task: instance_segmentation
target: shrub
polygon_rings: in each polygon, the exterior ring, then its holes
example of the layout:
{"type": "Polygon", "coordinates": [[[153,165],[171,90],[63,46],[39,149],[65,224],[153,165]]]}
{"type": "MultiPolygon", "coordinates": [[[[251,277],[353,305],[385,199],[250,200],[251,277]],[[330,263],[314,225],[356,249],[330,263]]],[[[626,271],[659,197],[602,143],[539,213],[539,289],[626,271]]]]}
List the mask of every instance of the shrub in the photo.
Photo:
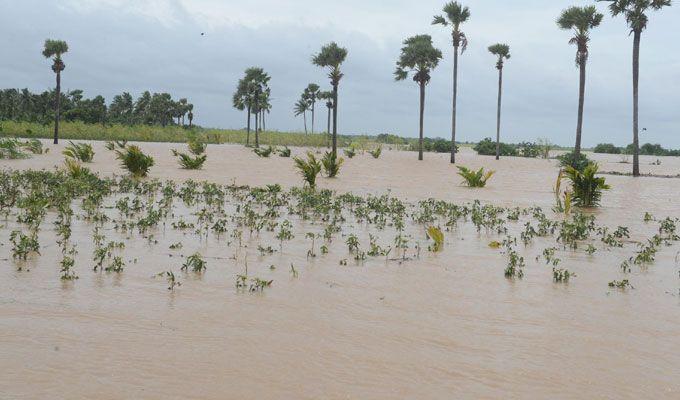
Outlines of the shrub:
{"type": "Polygon", "coordinates": [[[320,173],[322,166],[316,158],[313,153],[307,151],[307,160],[298,157],[294,157],[293,159],[296,167],[302,176],[306,184],[308,184],[310,188],[315,188],[316,184],[316,176],[320,173]]]}
{"type": "Polygon", "coordinates": [[[274,151],[271,145],[267,147],[257,148],[253,148],[253,152],[260,157],[268,158],[272,153],[274,151]]]}
{"type": "Polygon", "coordinates": [[[23,143],[22,142],[22,147],[23,147],[29,151],[34,154],[42,154],[46,151],[43,150],[43,145],[41,141],[37,139],[30,139],[23,143]]]}
{"type": "Polygon", "coordinates": [[[541,149],[540,145],[535,143],[529,142],[520,142],[516,147],[517,155],[521,157],[530,158],[537,158],[541,153],[541,149]]]}
{"type": "Polygon", "coordinates": [[[378,147],[370,151],[369,152],[374,159],[378,159],[381,155],[382,151],[382,146],[378,146],[378,147]]]}
{"type": "Polygon", "coordinates": [[[91,171],[87,168],[82,166],[82,164],[76,160],[72,158],[67,158],[64,160],[64,164],[67,174],[71,177],[75,179],[79,179],[86,176],[90,175],[91,171]]]}
{"type": "MultiPolygon", "coordinates": [[[[496,156],[496,142],[489,138],[485,138],[485,139],[476,144],[473,148],[479,155],[492,156],[496,156]]],[[[516,148],[512,145],[500,142],[500,156],[517,156],[517,152],[516,148]]]]}
{"type": "Polygon", "coordinates": [[[203,155],[206,151],[207,145],[198,138],[195,134],[191,134],[187,142],[190,152],[196,156],[203,155]]]}
{"type": "MultiPolygon", "coordinates": [[[[446,139],[438,138],[433,139],[429,138],[424,138],[423,143],[423,147],[424,151],[428,152],[443,153],[451,153],[451,141],[446,139]]],[[[410,150],[414,151],[418,151],[418,142],[417,140],[411,143],[410,150]]],[[[458,151],[458,146],[456,146],[456,154],[458,151]]]]}
{"type": "Polygon", "coordinates": [[[286,146],[285,145],[283,149],[278,149],[277,151],[280,157],[287,158],[289,158],[291,155],[291,150],[286,146]]]}
{"type": "Polygon", "coordinates": [[[344,149],[344,155],[351,159],[352,158],[356,155],[356,149],[353,147],[351,147],[347,149],[344,149]]]}
{"type": "Polygon", "coordinates": [[[483,167],[477,171],[473,171],[467,168],[462,166],[458,166],[459,171],[458,174],[465,179],[463,183],[467,186],[471,188],[480,188],[485,187],[487,182],[496,172],[491,170],[485,172],[483,167]]]}
{"type": "Polygon", "coordinates": [[[605,154],[621,154],[622,150],[622,149],[610,143],[600,143],[595,146],[593,150],[594,153],[605,154]]]}
{"type": "Polygon", "coordinates": [[[337,155],[331,152],[326,152],[324,156],[321,161],[323,166],[324,171],[327,177],[332,178],[337,176],[342,165],[345,160],[337,157],[337,155]]]}
{"type": "Polygon", "coordinates": [[[589,163],[582,171],[568,165],[565,169],[565,174],[572,184],[572,201],[576,206],[583,207],[594,207],[598,206],[604,190],[609,190],[610,186],[606,184],[604,177],[596,177],[598,170],[598,165],[595,163],[589,163]]]}
{"type": "Polygon", "coordinates": [[[82,162],[88,163],[92,162],[95,153],[94,152],[91,144],[85,143],[75,143],[70,140],[69,144],[62,153],[62,154],[66,156],[82,162]]]}
{"type": "Polygon", "coordinates": [[[29,158],[29,155],[23,152],[21,144],[17,139],[9,138],[2,138],[0,141],[0,159],[22,159],[29,158]]]}
{"type": "Polygon", "coordinates": [[[175,150],[172,150],[174,156],[178,157],[178,161],[182,169],[195,170],[201,169],[203,165],[207,159],[207,155],[198,155],[192,156],[188,154],[179,152],[175,150]]]}
{"type": "Polygon", "coordinates": [[[120,150],[116,150],[116,157],[121,161],[122,167],[130,172],[135,177],[146,177],[150,169],[154,164],[154,160],[152,156],[146,155],[137,145],[130,145],[120,150]]]}
{"type": "Polygon", "coordinates": [[[569,152],[556,157],[559,161],[562,168],[571,167],[577,170],[582,171],[589,165],[593,163],[585,154],[581,153],[577,159],[573,152],[569,152]]]}

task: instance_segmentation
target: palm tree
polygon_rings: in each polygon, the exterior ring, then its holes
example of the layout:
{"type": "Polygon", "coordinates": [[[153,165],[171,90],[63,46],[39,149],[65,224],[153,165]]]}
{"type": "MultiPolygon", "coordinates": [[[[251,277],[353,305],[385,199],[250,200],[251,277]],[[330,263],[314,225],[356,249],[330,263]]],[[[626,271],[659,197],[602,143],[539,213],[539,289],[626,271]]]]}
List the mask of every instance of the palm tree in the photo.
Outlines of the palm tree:
{"type": "Polygon", "coordinates": [[[297,116],[303,115],[305,134],[307,134],[306,112],[309,111],[309,102],[303,97],[296,102],[296,103],[294,107],[294,115],[297,116]]]}
{"type": "Polygon", "coordinates": [[[194,117],[193,111],[194,105],[190,103],[187,108],[188,110],[188,115],[187,115],[189,122],[189,128],[191,129],[193,125],[192,125],[194,117]]]}
{"type": "Polygon", "coordinates": [[[577,49],[575,61],[580,70],[579,98],[575,148],[574,151],[574,160],[578,160],[581,152],[581,146],[586,80],[586,66],[589,54],[588,43],[590,42],[589,31],[594,28],[600,25],[604,16],[596,10],[596,6],[588,6],[586,7],[571,7],[563,11],[557,22],[558,26],[564,30],[574,30],[574,36],[570,39],[569,43],[577,46],[577,49]]]}
{"type": "Polygon", "coordinates": [[[639,161],[639,74],[640,52],[641,34],[646,29],[648,22],[648,17],[645,13],[650,9],[656,11],[672,4],[671,0],[597,0],[610,2],[609,8],[612,16],[624,15],[633,35],[633,148],[633,176],[637,177],[640,176],[639,161]]]}
{"type": "Polygon", "coordinates": [[[237,89],[233,96],[232,101],[234,107],[239,110],[247,110],[247,137],[246,146],[249,146],[249,141],[251,121],[251,115],[254,114],[255,118],[255,146],[259,148],[259,122],[260,112],[266,108],[270,94],[270,89],[268,86],[270,79],[269,75],[261,68],[252,67],[245,70],[245,76],[238,83],[237,89]]]}
{"type": "Polygon", "coordinates": [[[333,105],[333,121],[332,144],[332,154],[337,158],[337,125],[338,103],[338,89],[339,83],[343,75],[340,70],[340,66],[345,60],[348,54],[347,49],[340,47],[334,42],[333,42],[322,47],[321,51],[317,54],[313,56],[312,60],[313,64],[323,68],[327,67],[330,68],[328,76],[330,78],[333,91],[333,95],[332,99],[333,105]]]}
{"type": "Polygon", "coordinates": [[[330,91],[321,91],[318,96],[318,99],[324,100],[326,101],[325,105],[326,105],[328,111],[327,122],[327,128],[326,132],[327,136],[327,147],[330,147],[330,142],[331,112],[333,108],[333,93],[330,91]]]}
{"type": "Polygon", "coordinates": [[[310,105],[311,117],[312,118],[311,123],[311,133],[314,134],[315,116],[315,104],[317,100],[320,93],[320,88],[318,84],[310,83],[304,91],[303,96],[308,101],[310,105]]]}
{"type": "Polygon", "coordinates": [[[425,92],[425,88],[430,80],[430,73],[438,64],[442,57],[442,52],[432,46],[432,39],[430,35],[419,35],[408,38],[403,42],[404,46],[401,50],[401,54],[394,74],[397,81],[406,80],[410,71],[413,75],[413,81],[419,84],[420,90],[420,108],[419,131],[419,160],[423,161],[423,139],[425,92]]]}
{"type": "Polygon", "coordinates": [[[470,12],[468,8],[455,1],[446,4],[443,8],[444,16],[439,15],[434,17],[432,24],[435,25],[437,24],[445,26],[452,25],[452,41],[454,49],[453,84],[452,121],[451,163],[455,163],[456,143],[456,116],[457,94],[458,58],[460,48],[460,55],[464,52],[467,47],[468,41],[464,32],[460,31],[460,25],[465,22],[470,18],[470,12]]]}
{"type": "Polygon", "coordinates": [[[44,48],[42,53],[45,58],[52,58],[53,60],[52,70],[56,75],[56,91],[55,114],[54,144],[58,144],[58,139],[60,115],[61,89],[61,72],[65,69],[65,65],[62,59],[62,55],[68,52],[68,45],[65,41],[49,39],[45,41],[44,48]]]}
{"type": "Polygon", "coordinates": [[[497,129],[496,152],[496,160],[499,160],[500,156],[500,137],[501,117],[502,95],[503,71],[504,61],[510,59],[510,47],[506,44],[497,43],[488,48],[489,52],[497,57],[496,67],[499,72],[498,89],[497,119],[497,129]]]}

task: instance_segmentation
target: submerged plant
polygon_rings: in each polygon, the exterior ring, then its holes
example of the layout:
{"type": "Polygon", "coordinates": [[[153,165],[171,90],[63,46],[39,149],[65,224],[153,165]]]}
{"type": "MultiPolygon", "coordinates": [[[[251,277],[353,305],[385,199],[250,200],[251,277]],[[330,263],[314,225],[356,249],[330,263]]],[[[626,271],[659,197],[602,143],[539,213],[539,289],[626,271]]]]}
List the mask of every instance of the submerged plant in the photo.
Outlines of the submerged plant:
{"type": "Polygon", "coordinates": [[[583,207],[598,207],[604,190],[609,190],[610,186],[606,184],[604,177],[596,177],[598,170],[598,164],[592,163],[581,170],[568,166],[565,170],[565,174],[572,184],[573,197],[573,201],[576,206],[583,207]]]}
{"type": "Polygon", "coordinates": [[[195,170],[201,169],[203,165],[207,159],[207,155],[198,155],[192,156],[188,154],[179,152],[175,150],[172,150],[173,155],[178,158],[178,163],[182,169],[195,170]]]}
{"type": "Polygon", "coordinates": [[[324,156],[321,160],[323,167],[325,173],[328,178],[332,178],[337,176],[342,165],[345,159],[341,158],[338,158],[336,153],[326,152],[324,156]]]}
{"type": "Polygon", "coordinates": [[[316,158],[313,153],[309,152],[307,154],[307,160],[297,157],[293,158],[295,165],[299,172],[302,176],[306,184],[312,189],[316,187],[316,178],[320,172],[322,167],[320,162],[316,158]]]}
{"type": "Polygon", "coordinates": [[[88,163],[92,162],[95,154],[93,150],[92,145],[88,143],[75,143],[70,140],[69,144],[62,153],[65,156],[77,160],[81,162],[88,163]]]}
{"type": "Polygon", "coordinates": [[[207,269],[207,263],[202,257],[199,253],[195,253],[187,258],[187,259],[180,269],[183,271],[188,271],[190,268],[192,272],[200,273],[207,269]]]}
{"type": "Polygon", "coordinates": [[[289,158],[291,155],[291,150],[286,146],[283,147],[285,148],[279,149],[277,151],[280,157],[287,158],[289,158]]]}
{"type": "Polygon", "coordinates": [[[266,146],[268,147],[255,148],[254,147],[253,152],[260,157],[267,158],[272,154],[274,150],[272,146],[266,146]]]}
{"type": "Polygon", "coordinates": [[[351,159],[352,158],[356,155],[356,149],[352,146],[348,148],[343,150],[343,151],[345,155],[346,156],[351,159]]]}
{"type": "Polygon", "coordinates": [[[463,183],[467,186],[471,188],[481,188],[485,187],[488,181],[496,172],[491,170],[485,171],[483,167],[477,171],[473,171],[463,166],[458,166],[458,175],[464,179],[463,183]]]}
{"type": "Polygon", "coordinates": [[[444,239],[444,235],[440,228],[432,226],[427,229],[427,236],[435,242],[427,248],[433,252],[439,252],[443,250],[444,239]]]}
{"type": "Polygon", "coordinates": [[[150,169],[154,164],[154,160],[152,156],[146,155],[137,145],[130,145],[120,150],[116,150],[116,156],[121,162],[123,167],[131,173],[135,177],[146,177],[150,169]]]}
{"type": "Polygon", "coordinates": [[[379,146],[374,149],[369,151],[369,154],[375,159],[381,158],[380,157],[382,153],[382,146],[379,146]]]}

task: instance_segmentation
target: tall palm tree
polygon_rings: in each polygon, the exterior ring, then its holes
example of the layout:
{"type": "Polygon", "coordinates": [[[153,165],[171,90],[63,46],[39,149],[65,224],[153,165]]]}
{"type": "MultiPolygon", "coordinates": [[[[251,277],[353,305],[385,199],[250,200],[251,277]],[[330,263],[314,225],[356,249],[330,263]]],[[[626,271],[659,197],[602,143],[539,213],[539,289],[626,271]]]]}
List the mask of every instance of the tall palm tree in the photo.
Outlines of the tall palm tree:
{"type": "Polygon", "coordinates": [[[334,41],[329,44],[323,46],[320,52],[313,56],[312,60],[313,64],[323,68],[330,68],[328,76],[330,78],[333,91],[333,121],[332,144],[332,155],[337,158],[337,126],[338,104],[338,86],[343,74],[340,69],[341,64],[345,61],[348,54],[347,49],[338,46],[334,41]]]}
{"type": "Polygon", "coordinates": [[[45,58],[52,58],[53,60],[52,70],[56,75],[56,90],[55,115],[54,144],[58,144],[58,139],[60,116],[61,90],[61,72],[65,69],[65,65],[62,59],[62,55],[68,52],[68,44],[64,41],[47,39],[44,44],[44,48],[42,53],[45,58]]]}
{"type": "Polygon", "coordinates": [[[646,29],[648,22],[648,17],[645,13],[651,10],[657,11],[672,4],[671,0],[597,0],[600,1],[606,1],[610,3],[609,7],[610,11],[613,16],[624,15],[633,35],[633,143],[634,151],[633,158],[633,176],[637,177],[640,176],[639,161],[639,79],[640,45],[642,32],[646,29]]]}
{"type": "Polygon", "coordinates": [[[577,50],[575,60],[576,64],[580,71],[579,95],[578,112],[575,147],[574,152],[574,163],[579,159],[581,151],[581,146],[586,80],[586,66],[589,54],[588,45],[590,41],[590,30],[600,25],[604,16],[596,10],[596,6],[587,6],[585,7],[571,7],[563,11],[557,22],[558,26],[564,30],[573,30],[574,36],[570,39],[569,43],[577,46],[577,50]]]}
{"type": "Polygon", "coordinates": [[[470,11],[468,7],[462,5],[455,1],[445,4],[443,11],[445,16],[439,15],[434,17],[432,24],[447,26],[451,25],[452,29],[452,41],[454,49],[453,84],[452,119],[451,163],[455,163],[456,145],[456,118],[457,96],[458,63],[459,49],[461,55],[467,47],[468,41],[465,33],[460,30],[460,26],[470,18],[470,11]]]}
{"type": "Polygon", "coordinates": [[[318,98],[320,93],[320,86],[314,83],[310,83],[304,91],[304,96],[310,104],[311,118],[311,133],[314,134],[315,118],[315,104],[318,98]]]}
{"type": "Polygon", "coordinates": [[[252,67],[245,70],[245,75],[239,82],[236,91],[233,96],[232,101],[234,107],[239,110],[247,110],[247,134],[246,147],[249,143],[251,121],[251,114],[255,116],[255,146],[259,147],[259,122],[260,113],[267,105],[270,94],[270,89],[268,85],[270,77],[262,68],[252,67]]]}
{"type": "Polygon", "coordinates": [[[330,91],[321,91],[317,98],[326,101],[325,105],[326,105],[328,113],[327,120],[327,128],[326,132],[327,138],[327,147],[330,147],[330,142],[331,112],[333,108],[333,93],[330,91]]]}
{"type": "Polygon", "coordinates": [[[499,160],[500,156],[500,138],[501,116],[502,97],[503,77],[503,69],[505,60],[510,59],[510,47],[506,44],[497,43],[488,48],[489,52],[497,57],[496,67],[499,72],[498,87],[497,121],[496,156],[496,160],[499,160]]]}
{"type": "Polygon", "coordinates": [[[307,134],[307,130],[306,113],[309,109],[310,106],[308,100],[303,97],[302,97],[295,103],[294,108],[294,116],[298,116],[302,115],[303,117],[305,134],[307,134]]]}
{"type": "Polygon", "coordinates": [[[424,115],[425,93],[425,89],[431,78],[430,73],[438,64],[442,57],[442,52],[432,45],[432,39],[430,35],[418,35],[408,38],[403,42],[404,46],[401,50],[401,54],[394,74],[397,81],[401,81],[407,79],[410,71],[413,75],[413,81],[419,84],[420,92],[420,108],[419,131],[419,160],[423,160],[424,115]]]}

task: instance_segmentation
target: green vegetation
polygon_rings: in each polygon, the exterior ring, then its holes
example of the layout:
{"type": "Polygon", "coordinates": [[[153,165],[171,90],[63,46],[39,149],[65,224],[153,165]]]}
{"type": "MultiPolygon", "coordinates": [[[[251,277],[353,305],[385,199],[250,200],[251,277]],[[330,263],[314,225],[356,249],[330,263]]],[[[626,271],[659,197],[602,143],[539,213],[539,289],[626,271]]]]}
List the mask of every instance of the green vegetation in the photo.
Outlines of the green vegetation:
{"type": "Polygon", "coordinates": [[[344,158],[338,158],[337,155],[331,152],[326,152],[324,156],[321,161],[323,168],[325,173],[328,178],[332,178],[337,176],[340,170],[340,168],[344,162],[344,158]]]}
{"type": "Polygon", "coordinates": [[[34,154],[43,154],[42,144],[40,141],[33,139],[23,142],[13,138],[0,138],[0,159],[22,159],[29,158],[30,154],[26,153],[26,150],[34,154]]]}
{"type": "Polygon", "coordinates": [[[70,140],[69,144],[62,153],[65,156],[77,160],[81,162],[88,163],[92,162],[95,154],[93,150],[92,145],[88,143],[75,143],[70,140]]]}
{"type": "Polygon", "coordinates": [[[321,48],[320,52],[312,57],[312,63],[316,66],[329,69],[328,77],[331,83],[332,89],[332,152],[337,156],[338,139],[337,130],[338,106],[338,90],[340,81],[344,75],[341,71],[340,67],[346,59],[348,54],[348,49],[339,46],[334,41],[321,48]]]}
{"type": "Polygon", "coordinates": [[[574,152],[569,152],[561,155],[557,157],[560,163],[560,167],[564,168],[570,167],[582,172],[586,167],[592,164],[592,161],[588,159],[586,155],[582,153],[577,156],[574,152]]]}
{"type": "Polygon", "coordinates": [[[610,186],[606,184],[604,177],[596,177],[598,170],[598,165],[592,162],[581,171],[569,166],[565,168],[566,177],[571,181],[573,194],[571,199],[575,205],[581,207],[597,207],[601,199],[603,190],[609,190],[610,186]]]}
{"type": "Polygon", "coordinates": [[[264,158],[269,158],[270,156],[274,151],[274,150],[272,146],[268,146],[266,147],[256,148],[252,151],[258,156],[264,158]]]}
{"type": "MultiPolygon", "coordinates": [[[[667,149],[658,144],[645,143],[639,147],[639,155],[660,156],[680,156],[680,150],[671,149],[667,149]]],[[[594,153],[613,154],[633,154],[635,149],[633,144],[631,144],[626,147],[618,147],[609,143],[602,143],[594,147],[593,151],[594,153]]]]}
{"type": "Polygon", "coordinates": [[[502,95],[503,69],[505,60],[507,60],[511,58],[509,45],[500,43],[488,47],[488,50],[491,54],[497,57],[496,68],[499,72],[498,87],[497,121],[496,150],[496,160],[500,159],[500,139],[501,117],[502,95]]]}
{"type": "Polygon", "coordinates": [[[382,146],[377,146],[377,147],[369,151],[369,153],[374,159],[378,159],[381,156],[382,152],[382,146]]]}
{"type": "Polygon", "coordinates": [[[122,167],[130,172],[135,177],[146,177],[150,169],[154,164],[154,160],[151,156],[147,155],[136,145],[128,145],[127,147],[121,150],[116,150],[116,156],[121,161],[122,167]]]}
{"type": "Polygon", "coordinates": [[[270,97],[271,93],[269,86],[270,77],[262,68],[252,67],[245,70],[244,76],[238,83],[237,89],[232,98],[233,107],[239,110],[247,112],[246,138],[245,143],[248,147],[250,143],[251,116],[255,116],[255,147],[259,147],[260,132],[265,130],[265,116],[271,109],[270,97]]]}
{"type": "Polygon", "coordinates": [[[467,186],[471,188],[481,188],[485,187],[488,181],[495,173],[495,171],[485,171],[484,168],[481,168],[477,171],[473,171],[463,166],[458,166],[458,175],[464,179],[463,183],[467,186]]]}
{"type": "Polygon", "coordinates": [[[306,184],[311,188],[315,188],[316,184],[316,179],[318,175],[321,171],[322,167],[321,163],[317,160],[313,153],[307,151],[307,160],[298,157],[294,157],[293,159],[295,166],[298,170],[306,184]]]}

